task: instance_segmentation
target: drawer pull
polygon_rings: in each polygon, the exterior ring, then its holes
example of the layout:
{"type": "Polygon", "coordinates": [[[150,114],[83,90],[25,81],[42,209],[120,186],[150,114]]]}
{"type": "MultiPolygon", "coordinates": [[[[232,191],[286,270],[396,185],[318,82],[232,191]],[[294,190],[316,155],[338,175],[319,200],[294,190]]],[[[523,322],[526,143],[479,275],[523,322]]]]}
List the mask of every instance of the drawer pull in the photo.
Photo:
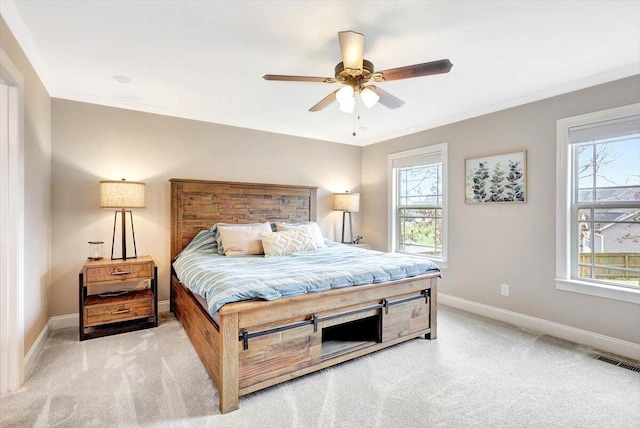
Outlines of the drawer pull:
{"type": "Polygon", "coordinates": [[[110,311],[109,310],[108,315],[112,315],[128,313],[132,311],[132,309],[131,308],[124,310],[110,311]]]}
{"type": "Polygon", "coordinates": [[[109,273],[111,274],[109,275],[126,275],[131,273],[131,271],[114,271],[109,273]]]}

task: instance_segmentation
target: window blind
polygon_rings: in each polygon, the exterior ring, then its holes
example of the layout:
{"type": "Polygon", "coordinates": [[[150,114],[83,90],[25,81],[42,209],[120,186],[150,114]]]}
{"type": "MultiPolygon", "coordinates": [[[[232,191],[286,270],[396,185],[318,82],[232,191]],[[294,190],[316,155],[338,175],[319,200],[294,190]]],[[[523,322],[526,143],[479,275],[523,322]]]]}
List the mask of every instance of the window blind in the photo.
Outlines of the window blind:
{"type": "Polygon", "coordinates": [[[426,165],[437,164],[442,162],[442,157],[441,153],[433,153],[431,154],[421,155],[403,158],[396,159],[392,160],[392,168],[396,169],[397,168],[409,167],[421,165],[426,165]]]}
{"type": "Polygon", "coordinates": [[[594,141],[617,137],[621,137],[640,134],[640,115],[634,115],[621,118],[599,122],[591,124],[572,127],[569,128],[569,144],[577,144],[594,141]]]}

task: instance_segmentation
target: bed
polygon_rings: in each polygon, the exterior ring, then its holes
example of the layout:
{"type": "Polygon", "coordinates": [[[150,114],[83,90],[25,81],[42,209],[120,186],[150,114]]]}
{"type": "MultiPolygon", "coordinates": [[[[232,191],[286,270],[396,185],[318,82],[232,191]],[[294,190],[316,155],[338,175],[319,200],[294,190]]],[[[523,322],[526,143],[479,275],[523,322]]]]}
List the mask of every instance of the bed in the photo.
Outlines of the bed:
{"type": "MultiPolygon", "coordinates": [[[[172,267],[170,309],[181,323],[219,393],[219,407],[222,414],[238,409],[239,397],[312,372],[422,336],[433,341],[437,335],[437,278],[440,274],[436,269],[402,279],[329,289],[318,293],[309,293],[271,300],[252,300],[227,303],[212,311],[210,303],[183,284],[172,267]]],[[[252,223],[286,221],[295,222],[316,221],[317,187],[302,186],[171,179],[171,263],[200,232],[218,223],[252,223]]],[[[369,251],[360,249],[348,251],[369,251]]]]}

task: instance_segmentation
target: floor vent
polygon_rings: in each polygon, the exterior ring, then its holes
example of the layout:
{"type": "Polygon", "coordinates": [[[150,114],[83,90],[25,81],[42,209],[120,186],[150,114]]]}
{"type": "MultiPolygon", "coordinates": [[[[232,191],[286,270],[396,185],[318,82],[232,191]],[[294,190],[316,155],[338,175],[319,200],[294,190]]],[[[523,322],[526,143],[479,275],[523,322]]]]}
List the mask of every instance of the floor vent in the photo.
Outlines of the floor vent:
{"type": "Polygon", "coordinates": [[[608,357],[599,354],[595,354],[593,357],[598,360],[601,361],[617,366],[636,372],[640,372],[640,366],[627,363],[608,357]]]}

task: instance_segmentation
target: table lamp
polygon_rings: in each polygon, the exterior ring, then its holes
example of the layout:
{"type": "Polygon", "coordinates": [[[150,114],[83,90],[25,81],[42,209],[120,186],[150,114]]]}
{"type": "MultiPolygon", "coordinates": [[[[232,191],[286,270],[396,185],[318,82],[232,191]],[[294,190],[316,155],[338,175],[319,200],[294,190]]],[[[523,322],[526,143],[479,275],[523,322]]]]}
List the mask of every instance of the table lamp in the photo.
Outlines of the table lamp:
{"type": "Polygon", "coordinates": [[[131,208],[145,208],[146,204],[145,197],[145,183],[128,181],[124,179],[120,181],[100,181],[100,208],[116,208],[120,210],[115,210],[112,243],[111,260],[124,260],[137,257],[137,253],[131,208]],[[121,213],[121,225],[122,243],[121,258],[114,258],[114,246],[118,213],[121,213]],[[133,240],[134,256],[127,256],[126,239],[126,213],[130,214],[131,229],[133,240]]]}
{"type": "Polygon", "coordinates": [[[343,211],[342,226],[342,243],[346,243],[345,240],[345,218],[347,213],[349,217],[350,237],[349,243],[353,242],[352,212],[359,212],[360,193],[349,193],[348,192],[334,194],[334,210],[343,211]]]}

